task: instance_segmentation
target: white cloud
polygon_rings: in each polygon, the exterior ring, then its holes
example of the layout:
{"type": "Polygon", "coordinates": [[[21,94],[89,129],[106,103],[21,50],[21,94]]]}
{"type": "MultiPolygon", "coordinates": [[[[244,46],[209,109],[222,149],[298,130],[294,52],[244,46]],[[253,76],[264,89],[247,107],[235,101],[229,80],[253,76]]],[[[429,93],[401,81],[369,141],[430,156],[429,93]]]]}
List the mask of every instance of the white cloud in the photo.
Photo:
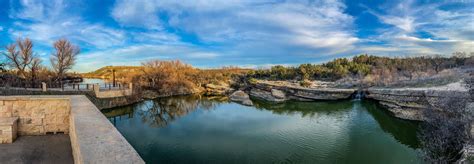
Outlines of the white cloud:
{"type": "Polygon", "coordinates": [[[474,7],[473,4],[466,3],[464,7],[454,10],[449,10],[441,9],[451,3],[441,3],[419,4],[413,1],[405,1],[394,4],[387,4],[380,9],[385,13],[376,12],[374,9],[367,8],[368,12],[378,17],[381,22],[393,26],[393,28],[382,29],[380,35],[375,37],[369,38],[369,40],[382,43],[380,47],[372,46],[362,47],[360,50],[371,53],[385,54],[389,52],[393,54],[402,53],[421,54],[449,54],[457,51],[474,52],[474,28],[474,24],[472,20],[474,13],[468,9],[474,7]],[[428,35],[419,35],[423,33],[428,35]]]}
{"type": "Polygon", "coordinates": [[[157,15],[157,7],[154,1],[150,0],[145,1],[127,0],[118,0],[115,4],[111,14],[113,18],[123,25],[128,26],[145,27],[153,29],[159,29],[161,25],[160,26],[160,21],[157,15]]]}
{"type": "Polygon", "coordinates": [[[11,10],[10,17],[16,19],[14,23],[14,27],[11,31],[12,37],[28,37],[41,44],[50,45],[55,40],[61,38],[68,38],[75,42],[79,42],[99,48],[105,48],[122,44],[126,38],[124,32],[104,26],[100,24],[96,24],[90,23],[83,19],[78,15],[74,15],[74,6],[67,2],[60,0],[48,1],[48,2],[36,0],[22,0],[19,4],[19,9],[11,10]]]}
{"type": "Polygon", "coordinates": [[[219,56],[220,55],[216,53],[202,52],[195,52],[197,53],[192,53],[188,54],[188,57],[191,58],[207,59],[211,59],[215,58],[219,56]]]}
{"type": "Polygon", "coordinates": [[[268,49],[272,47],[299,47],[330,54],[342,52],[352,49],[358,38],[354,36],[352,28],[353,18],[344,13],[345,5],[338,1],[308,1],[302,0],[298,1],[284,2],[270,0],[254,1],[245,0],[241,1],[236,0],[224,1],[205,0],[189,1],[174,1],[170,0],[158,1],[147,1],[148,8],[143,12],[136,12],[136,9],[143,5],[130,0],[122,0],[116,2],[112,11],[115,20],[121,24],[131,26],[150,27],[150,22],[140,20],[144,18],[151,18],[152,22],[157,19],[157,15],[160,13],[168,17],[167,21],[163,21],[152,23],[156,26],[164,24],[171,28],[186,32],[197,36],[200,41],[205,43],[230,45],[230,47],[239,47],[251,44],[267,43],[259,47],[251,46],[260,49],[268,49]]]}

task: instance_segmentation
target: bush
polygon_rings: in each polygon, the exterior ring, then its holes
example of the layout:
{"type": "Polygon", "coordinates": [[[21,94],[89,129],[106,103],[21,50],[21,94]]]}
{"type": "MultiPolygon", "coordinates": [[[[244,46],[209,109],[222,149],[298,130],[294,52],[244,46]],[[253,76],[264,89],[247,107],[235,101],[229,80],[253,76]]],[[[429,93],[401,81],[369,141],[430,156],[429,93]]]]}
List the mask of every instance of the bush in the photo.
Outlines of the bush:
{"type": "Polygon", "coordinates": [[[247,81],[251,84],[257,84],[257,79],[253,78],[251,78],[247,81]]]}
{"type": "Polygon", "coordinates": [[[307,80],[303,80],[299,82],[300,86],[305,87],[309,87],[313,84],[309,81],[307,80]]]}
{"type": "Polygon", "coordinates": [[[443,98],[427,110],[425,110],[423,114],[425,121],[422,125],[418,135],[418,137],[421,143],[423,152],[423,156],[426,161],[430,163],[452,163],[456,161],[461,157],[464,146],[469,140],[470,130],[470,124],[472,120],[472,111],[466,107],[467,99],[459,98],[452,96],[448,96],[447,98],[443,98]]]}

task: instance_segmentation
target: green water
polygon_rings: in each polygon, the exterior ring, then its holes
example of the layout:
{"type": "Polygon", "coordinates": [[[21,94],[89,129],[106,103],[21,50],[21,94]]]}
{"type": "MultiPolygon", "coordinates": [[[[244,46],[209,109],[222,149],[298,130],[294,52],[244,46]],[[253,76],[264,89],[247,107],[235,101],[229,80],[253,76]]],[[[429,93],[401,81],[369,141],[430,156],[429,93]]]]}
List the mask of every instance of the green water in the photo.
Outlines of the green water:
{"type": "Polygon", "coordinates": [[[394,118],[371,101],[352,101],[306,102],[290,102],[279,104],[275,104],[254,100],[255,107],[249,107],[215,98],[192,96],[183,96],[146,101],[133,105],[104,111],[104,113],[137,151],[147,163],[280,163],[398,163],[403,164],[420,162],[417,154],[418,142],[416,138],[417,123],[394,118]]]}

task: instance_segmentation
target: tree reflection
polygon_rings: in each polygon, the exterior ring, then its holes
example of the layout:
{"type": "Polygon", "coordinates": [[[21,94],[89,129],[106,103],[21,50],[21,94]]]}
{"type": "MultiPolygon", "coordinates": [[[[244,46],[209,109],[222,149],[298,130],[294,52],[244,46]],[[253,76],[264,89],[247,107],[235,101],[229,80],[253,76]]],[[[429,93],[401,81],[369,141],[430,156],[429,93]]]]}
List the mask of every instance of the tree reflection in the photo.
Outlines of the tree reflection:
{"type": "Polygon", "coordinates": [[[148,124],[152,127],[163,127],[167,125],[178,118],[185,116],[190,113],[198,109],[209,110],[215,109],[218,104],[223,102],[215,99],[204,98],[199,96],[178,96],[176,97],[172,97],[153,100],[145,102],[141,104],[136,107],[135,112],[141,119],[141,121],[148,124]]]}
{"type": "Polygon", "coordinates": [[[271,111],[273,113],[281,115],[288,115],[299,114],[303,117],[315,117],[319,115],[325,115],[339,113],[342,111],[346,111],[351,109],[353,105],[351,101],[335,101],[313,102],[289,101],[282,103],[273,103],[256,99],[252,101],[254,102],[254,106],[258,109],[271,111]]]}

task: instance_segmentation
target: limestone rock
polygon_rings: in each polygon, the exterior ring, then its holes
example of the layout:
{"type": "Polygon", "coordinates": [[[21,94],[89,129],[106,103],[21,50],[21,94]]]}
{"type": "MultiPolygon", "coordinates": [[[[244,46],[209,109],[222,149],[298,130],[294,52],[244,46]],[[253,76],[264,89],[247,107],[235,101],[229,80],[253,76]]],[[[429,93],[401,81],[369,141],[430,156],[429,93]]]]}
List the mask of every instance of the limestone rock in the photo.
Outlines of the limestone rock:
{"type": "Polygon", "coordinates": [[[250,95],[269,101],[276,102],[280,102],[285,101],[290,99],[299,101],[302,100],[306,101],[323,100],[334,100],[349,99],[353,94],[356,90],[354,89],[349,89],[327,88],[305,88],[291,85],[287,85],[287,83],[277,83],[277,84],[266,82],[260,82],[251,86],[251,90],[250,95]]]}
{"type": "Polygon", "coordinates": [[[271,89],[271,92],[272,96],[278,99],[286,99],[286,96],[284,92],[280,90],[275,89],[271,89]]]}
{"type": "Polygon", "coordinates": [[[246,93],[240,90],[238,91],[236,91],[229,96],[230,100],[237,102],[239,102],[245,105],[253,105],[252,101],[250,99],[249,95],[246,93]]]}
{"type": "Polygon", "coordinates": [[[224,95],[232,90],[228,84],[224,83],[219,83],[221,84],[205,84],[205,94],[208,95],[224,95]]]}
{"type": "Polygon", "coordinates": [[[430,107],[437,107],[437,103],[442,99],[446,97],[455,97],[461,99],[465,99],[469,98],[469,93],[466,91],[440,90],[436,90],[425,88],[394,88],[396,89],[388,88],[369,88],[367,91],[368,95],[365,95],[369,98],[377,100],[384,106],[392,113],[397,117],[404,119],[415,120],[423,120],[422,114],[424,110],[430,107]]]}
{"type": "Polygon", "coordinates": [[[249,99],[249,95],[248,94],[244,92],[239,90],[240,91],[236,91],[230,95],[230,99],[233,101],[243,101],[249,99]]]}
{"type": "Polygon", "coordinates": [[[251,106],[253,105],[253,102],[249,99],[247,100],[242,101],[243,106],[244,105],[251,106]]]}
{"type": "Polygon", "coordinates": [[[258,98],[263,99],[267,101],[276,102],[280,102],[287,101],[285,100],[287,99],[283,98],[284,99],[275,97],[272,94],[272,92],[260,89],[254,88],[253,87],[250,93],[250,95],[251,95],[258,98]]]}

